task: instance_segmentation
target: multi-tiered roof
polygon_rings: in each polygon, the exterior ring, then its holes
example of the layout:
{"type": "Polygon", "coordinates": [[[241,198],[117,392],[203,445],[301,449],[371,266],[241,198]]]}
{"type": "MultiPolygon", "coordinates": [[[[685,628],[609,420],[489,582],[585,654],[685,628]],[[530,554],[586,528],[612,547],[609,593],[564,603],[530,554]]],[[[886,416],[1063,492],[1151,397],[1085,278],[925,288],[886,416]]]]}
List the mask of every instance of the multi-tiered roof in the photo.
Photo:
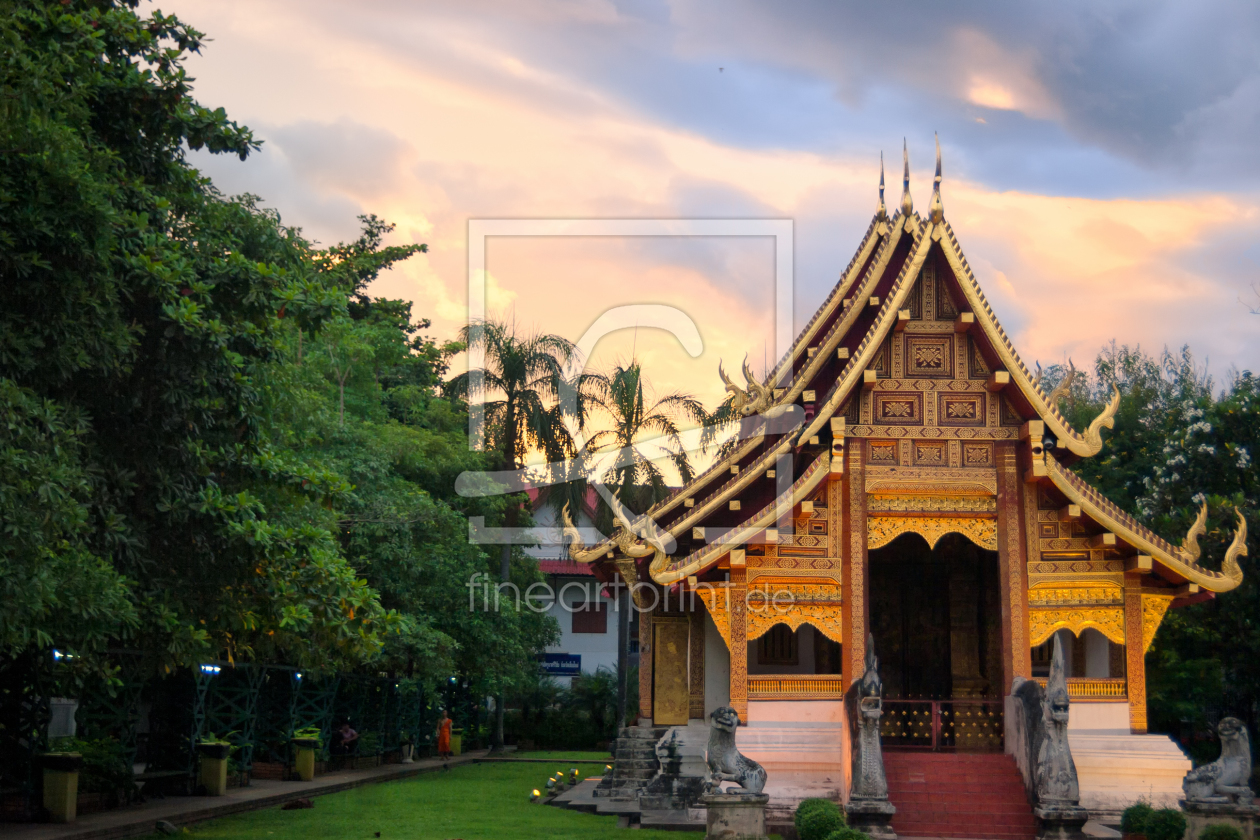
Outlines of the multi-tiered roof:
{"type": "Polygon", "coordinates": [[[1095,456],[1102,448],[1101,428],[1112,428],[1120,397],[1118,389],[1102,413],[1081,433],[1059,412],[1057,395],[1047,394],[1022,361],[988,303],[945,216],[941,193],[941,163],[938,143],[933,193],[926,218],[914,211],[907,159],[900,208],[890,217],[885,206],[882,166],[877,209],[847,269],[783,358],[761,381],[753,378],[745,365],[746,387],[740,388],[722,373],[736,409],[745,415],[739,440],[723,458],[610,538],[586,549],[576,537],[570,554],[583,562],[616,560],[621,572],[666,585],[710,572],[735,548],[773,540],[775,526],[833,475],[842,471],[843,437],[857,435],[854,397],[886,375],[879,368],[880,353],[890,333],[904,329],[912,316],[912,297],[926,264],[932,260],[955,311],[954,331],[969,336],[978,366],[989,373],[986,389],[1001,396],[1004,411],[1014,414],[1033,455],[1024,479],[1079,508],[1082,517],[1149,561],[1153,572],[1170,583],[1217,593],[1235,588],[1243,578],[1235,558],[1246,551],[1243,524],[1219,572],[1201,566],[1194,530],[1181,547],[1173,546],[1112,504],[1068,467],[1078,458],[1095,456]],[[627,565],[627,559],[637,562],[635,574],[627,565]]]}

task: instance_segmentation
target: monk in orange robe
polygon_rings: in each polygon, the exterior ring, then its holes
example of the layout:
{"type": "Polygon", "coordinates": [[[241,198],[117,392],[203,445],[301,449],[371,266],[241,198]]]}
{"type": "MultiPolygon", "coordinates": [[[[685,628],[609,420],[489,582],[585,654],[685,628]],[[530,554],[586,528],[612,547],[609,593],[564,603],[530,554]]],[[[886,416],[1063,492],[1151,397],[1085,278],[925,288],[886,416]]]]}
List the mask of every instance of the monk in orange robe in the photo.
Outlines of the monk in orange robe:
{"type": "Polygon", "coordinates": [[[437,748],[440,757],[447,758],[452,756],[451,747],[451,734],[452,722],[445,709],[443,710],[441,719],[438,726],[437,735],[437,748]]]}

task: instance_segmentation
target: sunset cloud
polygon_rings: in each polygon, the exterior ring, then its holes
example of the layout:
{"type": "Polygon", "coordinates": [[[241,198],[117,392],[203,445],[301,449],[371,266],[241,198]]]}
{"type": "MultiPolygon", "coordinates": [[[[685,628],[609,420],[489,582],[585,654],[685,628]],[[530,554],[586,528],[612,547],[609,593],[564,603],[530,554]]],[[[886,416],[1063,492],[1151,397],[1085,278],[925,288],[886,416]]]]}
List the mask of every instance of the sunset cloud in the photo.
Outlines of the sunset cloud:
{"type": "MultiPolygon", "coordinates": [[[[1187,343],[1218,370],[1258,366],[1255,319],[1238,301],[1258,278],[1260,168],[1251,160],[1260,82],[1238,48],[1255,15],[1240,6],[1200,13],[1134,5],[1124,15],[1041,8],[979,14],[916,6],[863,10],[817,5],[651,3],[363,4],[181,0],[171,9],[213,38],[192,65],[197,97],[250,125],[267,142],[248,162],[193,156],[225,191],[258,193],[286,219],[325,244],[355,236],[357,214],[371,212],[397,223],[397,242],[427,242],[431,249],[381,278],[374,293],[410,299],[439,335],[452,335],[466,317],[467,221],[478,218],[769,218],[793,220],[797,325],[810,316],[847,263],[875,207],[879,149],[888,152],[889,205],[900,196],[900,138],[909,135],[915,197],[921,209],[929,198],[932,130],[940,129],[945,158],[945,211],[999,316],[1027,361],[1085,363],[1111,339],[1153,348],[1187,343]],[[1194,65],[1195,79],[1174,74],[1194,65]]],[[[532,327],[576,338],[605,307],[630,302],[667,302],[695,315],[706,349],[693,360],[670,339],[643,329],[609,337],[595,363],[638,354],[661,389],[692,389],[712,405],[721,395],[716,362],[771,364],[773,248],[762,240],[505,240],[489,244],[489,307],[532,327]]]]}

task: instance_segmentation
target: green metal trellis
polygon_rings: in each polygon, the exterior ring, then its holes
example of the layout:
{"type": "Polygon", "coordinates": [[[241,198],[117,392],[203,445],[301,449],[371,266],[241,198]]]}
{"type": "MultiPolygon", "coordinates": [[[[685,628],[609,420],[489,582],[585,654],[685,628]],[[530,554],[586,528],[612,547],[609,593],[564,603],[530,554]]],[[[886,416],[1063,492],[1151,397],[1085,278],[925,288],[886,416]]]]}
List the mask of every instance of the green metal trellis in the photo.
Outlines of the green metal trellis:
{"type": "Polygon", "coordinates": [[[226,738],[238,748],[237,758],[242,782],[247,780],[246,773],[252,765],[258,714],[258,700],[265,676],[265,668],[250,664],[238,664],[234,667],[224,668],[214,679],[206,701],[205,725],[208,731],[216,733],[220,738],[226,738]]]}

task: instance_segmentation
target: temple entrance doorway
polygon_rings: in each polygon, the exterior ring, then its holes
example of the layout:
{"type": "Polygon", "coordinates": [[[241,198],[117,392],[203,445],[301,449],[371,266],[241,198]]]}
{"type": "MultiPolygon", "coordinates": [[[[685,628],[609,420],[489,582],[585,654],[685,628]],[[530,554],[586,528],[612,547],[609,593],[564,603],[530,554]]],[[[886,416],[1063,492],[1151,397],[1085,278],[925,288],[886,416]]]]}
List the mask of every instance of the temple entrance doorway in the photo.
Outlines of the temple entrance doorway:
{"type": "Polygon", "coordinates": [[[946,534],[933,547],[919,534],[908,533],[869,554],[870,607],[869,618],[884,687],[886,713],[882,732],[885,745],[937,749],[993,750],[1002,748],[1002,646],[998,554],[976,545],[960,534],[946,534]]]}

